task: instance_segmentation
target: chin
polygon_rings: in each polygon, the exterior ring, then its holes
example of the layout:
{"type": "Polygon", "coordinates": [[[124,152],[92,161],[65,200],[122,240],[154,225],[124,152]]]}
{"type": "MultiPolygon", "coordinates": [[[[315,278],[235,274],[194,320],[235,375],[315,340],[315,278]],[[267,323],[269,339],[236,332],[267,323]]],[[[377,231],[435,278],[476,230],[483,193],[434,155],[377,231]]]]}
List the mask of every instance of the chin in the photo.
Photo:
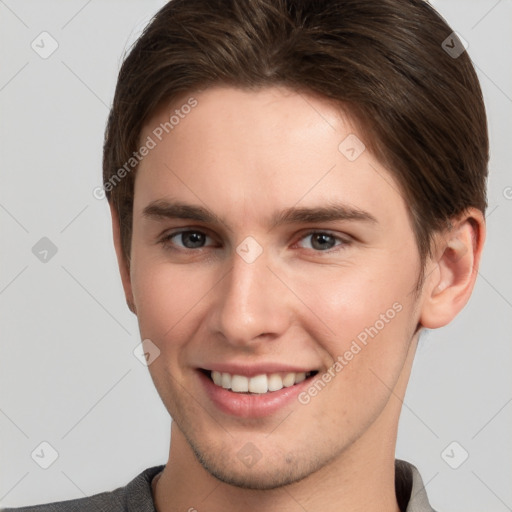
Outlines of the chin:
{"type": "Polygon", "coordinates": [[[199,460],[205,470],[218,480],[228,485],[244,489],[257,490],[271,490],[280,488],[297,482],[307,477],[311,473],[307,471],[302,475],[295,469],[289,468],[265,470],[250,468],[239,470],[224,466],[217,463],[211,464],[204,460],[199,460]]]}
{"type": "Polygon", "coordinates": [[[299,461],[297,457],[284,456],[280,457],[275,455],[269,458],[264,455],[250,467],[241,462],[236,453],[231,447],[223,449],[217,449],[198,447],[189,442],[196,458],[201,465],[207,472],[218,480],[226,484],[240,488],[255,490],[270,490],[280,488],[300,481],[312,474],[323,466],[317,459],[309,460],[305,458],[299,461]]]}

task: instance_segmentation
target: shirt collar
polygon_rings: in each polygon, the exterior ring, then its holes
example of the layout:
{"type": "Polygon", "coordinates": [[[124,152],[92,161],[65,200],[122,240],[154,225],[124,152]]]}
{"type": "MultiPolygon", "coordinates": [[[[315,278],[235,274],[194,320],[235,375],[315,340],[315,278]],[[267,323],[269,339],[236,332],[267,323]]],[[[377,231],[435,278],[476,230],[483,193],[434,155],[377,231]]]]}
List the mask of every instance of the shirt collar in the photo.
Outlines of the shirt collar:
{"type": "Polygon", "coordinates": [[[397,499],[401,512],[435,512],[429,503],[425,488],[420,474],[417,468],[413,465],[405,461],[396,459],[395,464],[395,487],[397,499]]]}

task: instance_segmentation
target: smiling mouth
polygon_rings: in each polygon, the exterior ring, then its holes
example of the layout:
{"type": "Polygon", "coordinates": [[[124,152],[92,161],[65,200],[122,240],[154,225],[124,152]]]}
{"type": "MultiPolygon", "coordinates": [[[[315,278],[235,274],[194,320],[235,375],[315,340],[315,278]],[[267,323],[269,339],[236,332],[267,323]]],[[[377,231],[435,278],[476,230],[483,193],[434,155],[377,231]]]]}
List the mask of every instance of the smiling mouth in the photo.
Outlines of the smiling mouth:
{"type": "Polygon", "coordinates": [[[275,392],[287,387],[291,387],[315,376],[319,372],[315,370],[307,372],[287,372],[264,374],[255,375],[251,377],[223,372],[201,369],[200,371],[205,375],[217,386],[235,393],[260,395],[275,392]]]}

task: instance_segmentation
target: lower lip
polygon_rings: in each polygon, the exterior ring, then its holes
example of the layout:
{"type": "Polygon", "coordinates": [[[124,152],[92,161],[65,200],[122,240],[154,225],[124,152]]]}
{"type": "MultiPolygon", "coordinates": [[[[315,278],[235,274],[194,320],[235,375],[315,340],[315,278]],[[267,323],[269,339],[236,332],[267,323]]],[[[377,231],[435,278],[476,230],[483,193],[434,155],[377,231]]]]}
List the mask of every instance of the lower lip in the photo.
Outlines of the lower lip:
{"type": "Polygon", "coordinates": [[[264,394],[252,394],[236,393],[216,385],[212,380],[201,371],[198,371],[199,377],[204,387],[207,394],[213,403],[224,413],[245,418],[256,418],[269,416],[293,401],[297,401],[297,397],[303,390],[309,386],[313,377],[310,377],[299,383],[292,386],[283,388],[278,391],[268,392],[264,394]]]}

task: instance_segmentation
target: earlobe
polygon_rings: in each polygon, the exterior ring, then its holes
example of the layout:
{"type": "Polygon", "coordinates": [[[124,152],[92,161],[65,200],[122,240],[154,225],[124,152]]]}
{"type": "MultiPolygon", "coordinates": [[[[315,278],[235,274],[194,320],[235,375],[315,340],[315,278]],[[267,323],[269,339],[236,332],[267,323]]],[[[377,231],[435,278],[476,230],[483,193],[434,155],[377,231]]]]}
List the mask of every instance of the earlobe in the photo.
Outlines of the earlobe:
{"type": "Polygon", "coordinates": [[[129,309],[136,315],[136,309],[134,301],[131,283],[129,263],[126,259],[122,246],[121,239],[121,235],[119,219],[117,212],[111,203],[110,207],[112,222],[112,228],[114,244],[121,278],[127,304],[129,309]]]}
{"type": "Polygon", "coordinates": [[[420,322],[423,327],[432,329],[441,327],[449,323],[464,307],[471,295],[476,279],[485,237],[485,223],[482,213],[475,209],[470,209],[464,216],[453,222],[453,227],[448,231],[439,235],[437,242],[437,251],[435,259],[431,263],[431,268],[424,284],[420,322]]]}

